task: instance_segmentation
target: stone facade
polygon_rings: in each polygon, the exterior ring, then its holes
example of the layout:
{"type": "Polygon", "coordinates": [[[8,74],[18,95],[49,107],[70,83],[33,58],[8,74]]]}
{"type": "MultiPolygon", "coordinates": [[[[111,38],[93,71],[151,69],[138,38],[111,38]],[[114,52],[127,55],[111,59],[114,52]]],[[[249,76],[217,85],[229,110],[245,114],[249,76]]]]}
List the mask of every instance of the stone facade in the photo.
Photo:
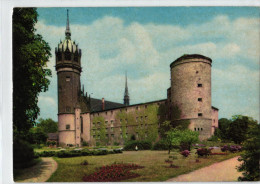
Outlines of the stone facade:
{"type": "Polygon", "coordinates": [[[160,100],[141,104],[129,105],[129,98],[127,82],[126,82],[124,98],[124,104],[116,103],[107,101],[103,98],[102,100],[92,98],[84,92],[84,86],[81,90],[80,75],[81,71],[81,51],[75,43],[70,39],[71,35],[69,27],[69,22],[67,19],[67,27],[65,33],[66,39],[58,44],[58,46],[55,50],[56,58],[56,68],[58,79],[58,119],[59,141],[60,146],[76,146],[81,147],[84,141],[90,145],[104,144],[107,145],[118,144],[122,144],[133,136],[138,140],[144,140],[157,141],[159,137],[158,131],[160,124],[166,120],[176,123],[183,120],[188,120],[189,124],[188,128],[194,131],[198,131],[200,139],[205,139],[210,137],[218,126],[218,109],[211,106],[211,59],[201,55],[185,55],[172,62],[170,66],[171,72],[171,86],[167,90],[167,99],[160,100]]]}
{"type": "Polygon", "coordinates": [[[211,136],[212,118],[211,95],[211,59],[201,55],[184,55],[176,60],[170,65],[171,71],[171,87],[170,96],[171,100],[172,112],[177,109],[180,111],[180,115],[175,115],[171,117],[173,122],[180,120],[189,120],[191,124],[190,124],[189,128],[195,131],[199,131],[201,139],[209,138],[211,136]]]}

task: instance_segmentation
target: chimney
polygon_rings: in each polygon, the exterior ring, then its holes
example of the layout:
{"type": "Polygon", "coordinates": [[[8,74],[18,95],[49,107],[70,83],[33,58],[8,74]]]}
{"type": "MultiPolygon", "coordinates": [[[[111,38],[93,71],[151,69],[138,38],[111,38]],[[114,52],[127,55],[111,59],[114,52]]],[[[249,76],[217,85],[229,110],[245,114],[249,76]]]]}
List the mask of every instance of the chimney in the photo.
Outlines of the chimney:
{"type": "Polygon", "coordinates": [[[102,110],[105,110],[105,101],[103,97],[102,100],[102,110]]]}

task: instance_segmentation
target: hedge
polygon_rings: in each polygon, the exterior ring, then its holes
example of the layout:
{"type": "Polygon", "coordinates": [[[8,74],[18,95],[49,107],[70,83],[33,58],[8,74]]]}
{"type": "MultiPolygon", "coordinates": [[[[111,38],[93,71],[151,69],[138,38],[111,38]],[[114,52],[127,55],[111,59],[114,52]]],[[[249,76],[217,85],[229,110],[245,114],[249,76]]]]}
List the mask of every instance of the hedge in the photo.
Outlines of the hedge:
{"type": "Polygon", "coordinates": [[[166,141],[162,140],[161,140],[157,142],[156,142],[153,147],[152,149],[155,150],[168,150],[169,148],[169,147],[166,141]]]}
{"type": "Polygon", "coordinates": [[[61,158],[75,157],[82,156],[102,155],[112,154],[121,153],[122,153],[122,150],[118,149],[110,150],[101,149],[103,150],[94,150],[82,149],[84,150],[79,150],[63,151],[50,151],[36,152],[35,154],[40,157],[53,157],[53,156],[61,158]]]}
{"type": "Polygon", "coordinates": [[[127,142],[124,147],[124,150],[131,151],[131,150],[135,150],[135,149],[137,145],[138,150],[150,150],[152,147],[152,143],[148,141],[143,141],[133,140],[128,142],[127,142]]]}

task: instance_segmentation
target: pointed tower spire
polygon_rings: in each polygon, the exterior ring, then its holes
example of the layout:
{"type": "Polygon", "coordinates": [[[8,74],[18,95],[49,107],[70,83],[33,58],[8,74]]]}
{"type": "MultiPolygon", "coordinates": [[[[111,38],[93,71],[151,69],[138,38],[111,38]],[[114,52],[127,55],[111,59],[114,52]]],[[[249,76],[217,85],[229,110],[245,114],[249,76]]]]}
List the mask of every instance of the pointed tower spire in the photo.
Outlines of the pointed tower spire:
{"type": "Polygon", "coordinates": [[[69,11],[67,8],[67,21],[65,33],[66,39],[70,39],[71,34],[69,24],[69,11]]]}
{"type": "Polygon", "coordinates": [[[130,102],[128,90],[127,79],[127,73],[126,71],[125,78],[125,87],[124,100],[124,105],[127,106],[129,105],[129,100],[130,102]]]}

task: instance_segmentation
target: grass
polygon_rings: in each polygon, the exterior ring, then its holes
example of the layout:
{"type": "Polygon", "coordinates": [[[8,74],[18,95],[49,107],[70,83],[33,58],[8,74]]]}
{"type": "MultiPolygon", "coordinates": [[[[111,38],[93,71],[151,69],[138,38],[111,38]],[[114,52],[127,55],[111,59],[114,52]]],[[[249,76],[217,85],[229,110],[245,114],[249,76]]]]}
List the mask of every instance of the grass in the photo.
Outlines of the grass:
{"type": "Polygon", "coordinates": [[[116,162],[131,163],[135,163],[146,168],[136,170],[131,172],[139,173],[140,177],[136,178],[129,179],[124,181],[130,182],[137,181],[141,182],[156,181],[164,181],[182,174],[187,173],[192,171],[212,164],[218,162],[234,157],[241,153],[231,153],[227,155],[213,155],[206,158],[199,158],[200,163],[196,163],[196,159],[199,157],[195,154],[195,150],[193,150],[188,158],[185,158],[177,152],[174,152],[169,155],[173,156],[174,154],[175,159],[169,158],[167,151],[149,151],[124,151],[123,154],[115,154],[100,156],[88,156],[69,158],[54,158],[58,164],[58,168],[48,181],[51,182],[82,182],[83,175],[88,175],[96,171],[96,168],[106,165],[110,165],[116,162]],[[172,160],[174,165],[181,166],[178,168],[167,168],[170,164],[165,162],[166,158],[172,160]],[[87,160],[89,164],[87,165],[79,165],[85,160],[87,160]]]}

